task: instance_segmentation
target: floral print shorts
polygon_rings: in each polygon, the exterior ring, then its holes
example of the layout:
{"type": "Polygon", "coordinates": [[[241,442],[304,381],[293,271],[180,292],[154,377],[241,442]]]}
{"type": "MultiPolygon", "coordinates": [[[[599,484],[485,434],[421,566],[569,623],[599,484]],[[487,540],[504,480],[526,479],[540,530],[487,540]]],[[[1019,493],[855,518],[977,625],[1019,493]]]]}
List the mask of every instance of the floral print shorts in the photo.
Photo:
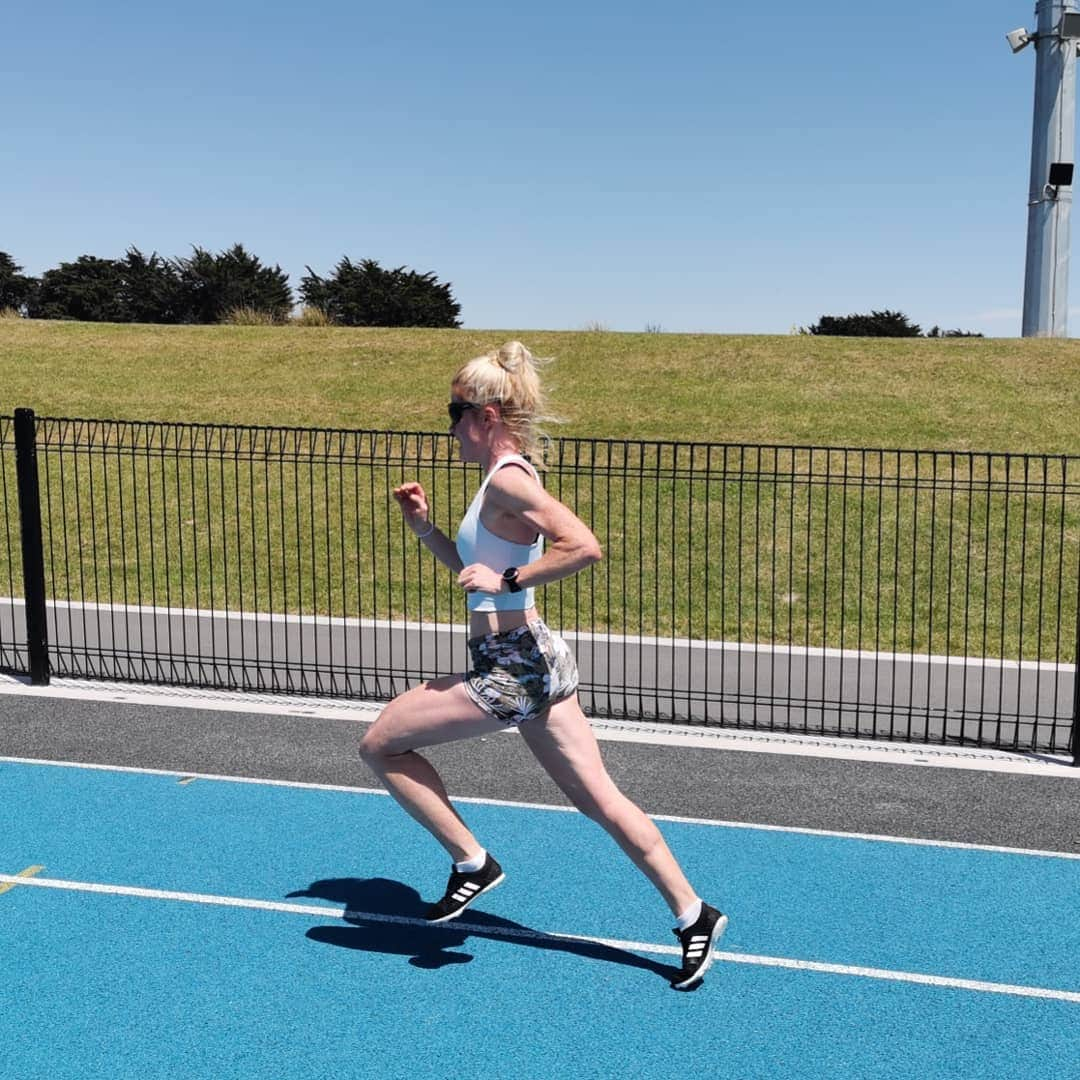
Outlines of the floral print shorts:
{"type": "Polygon", "coordinates": [[[561,637],[552,633],[540,619],[504,633],[491,633],[468,641],[473,667],[466,673],[464,685],[471,698],[485,711],[506,725],[516,725],[545,712],[551,706],[571,696],[578,687],[578,670],[571,652],[561,637]]]}

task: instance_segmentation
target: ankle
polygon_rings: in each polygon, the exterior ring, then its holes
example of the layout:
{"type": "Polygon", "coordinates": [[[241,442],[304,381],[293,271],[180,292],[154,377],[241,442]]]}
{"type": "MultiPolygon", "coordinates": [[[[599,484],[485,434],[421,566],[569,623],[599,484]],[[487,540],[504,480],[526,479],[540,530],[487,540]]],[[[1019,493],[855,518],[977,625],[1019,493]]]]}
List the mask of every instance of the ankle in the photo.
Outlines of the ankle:
{"type": "Polygon", "coordinates": [[[481,847],[477,852],[460,861],[454,862],[454,870],[465,873],[476,872],[483,868],[487,858],[487,851],[481,847]]]}
{"type": "Polygon", "coordinates": [[[700,917],[702,910],[702,901],[698,897],[680,912],[676,914],[676,922],[679,930],[685,930],[695,922],[700,917]]]}

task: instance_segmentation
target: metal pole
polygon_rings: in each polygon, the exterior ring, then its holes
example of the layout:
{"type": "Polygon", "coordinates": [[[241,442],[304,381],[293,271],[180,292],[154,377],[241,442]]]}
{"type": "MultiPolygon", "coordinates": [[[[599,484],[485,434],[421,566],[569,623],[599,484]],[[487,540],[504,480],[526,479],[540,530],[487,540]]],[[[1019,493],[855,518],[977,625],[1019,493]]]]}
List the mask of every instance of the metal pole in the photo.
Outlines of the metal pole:
{"type": "Polygon", "coordinates": [[[1063,337],[1067,336],[1068,274],[1072,193],[1071,182],[1051,184],[1051,166],[1056,163],[1071,165],[1074,160],[1077,39],[1061,35],[1062,15],[1076,10],[1076,0],[1036,0],[1037,28],[1034,38],[1036,53],[1036,70],[1024,300],[1022,330],[1023,337],[1063,337]]]}
{"type": "Polygon", "coordinates": [[[39,487],[35,435],[35,413],[29,409],[16,409],[14,415],[17,485],[18,490],[29,669],[32,683],[36,685],[48,685],[49,679],[45,577],[39,487]]]}

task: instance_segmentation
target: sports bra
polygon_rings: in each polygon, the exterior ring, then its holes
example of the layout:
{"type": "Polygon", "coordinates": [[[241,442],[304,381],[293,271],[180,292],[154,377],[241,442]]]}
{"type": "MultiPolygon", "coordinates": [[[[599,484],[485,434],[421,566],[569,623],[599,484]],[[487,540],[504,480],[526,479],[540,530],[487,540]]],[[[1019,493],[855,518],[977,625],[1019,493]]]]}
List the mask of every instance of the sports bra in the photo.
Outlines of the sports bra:
{"type": "MultiPolygon", "coordinates": [[[[481,521],[480,514],[486,489],[496,471],[511,462],[523,464],[540,484],[539,477],[532,465],[522,456],[513,454],[502,457],[491,467],[464,516],[455,537],[456,548],[464,566],[481,563],[500,573],[511,566],[522,567],[540,558],[543,550],[543,536],[538,533],[532,544],[520,544],[503,539],[487,529],[481,521]]],[[[518,592],[502,592],[495,594],[473,592],[467,593],[467,605],[470,612],[522,611],[535,605],[535,592],[534,588],[524,588],[518,592]]]]}

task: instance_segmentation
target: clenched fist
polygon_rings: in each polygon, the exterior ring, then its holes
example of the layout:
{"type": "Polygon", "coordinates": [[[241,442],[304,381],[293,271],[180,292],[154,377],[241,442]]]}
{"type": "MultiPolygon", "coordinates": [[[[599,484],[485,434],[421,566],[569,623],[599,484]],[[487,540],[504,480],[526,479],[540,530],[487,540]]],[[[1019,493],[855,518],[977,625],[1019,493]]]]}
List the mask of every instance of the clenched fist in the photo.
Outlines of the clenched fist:
{"type": "Polygon", "coordinates": [[[502,591],[504,582],[500,573],[481,563],[474,563],[464,568],[458,575],[458,583],[468,592],[498,593],[502,591]]]}
{"type": "Polygon", "coordinates": [[[419,533],[427,530],[429,507],[426,494],[421,484],[414,482],[407,482],[393,489],[393,495],[403,513],[407,523],[414,533],[419,533]]]}

